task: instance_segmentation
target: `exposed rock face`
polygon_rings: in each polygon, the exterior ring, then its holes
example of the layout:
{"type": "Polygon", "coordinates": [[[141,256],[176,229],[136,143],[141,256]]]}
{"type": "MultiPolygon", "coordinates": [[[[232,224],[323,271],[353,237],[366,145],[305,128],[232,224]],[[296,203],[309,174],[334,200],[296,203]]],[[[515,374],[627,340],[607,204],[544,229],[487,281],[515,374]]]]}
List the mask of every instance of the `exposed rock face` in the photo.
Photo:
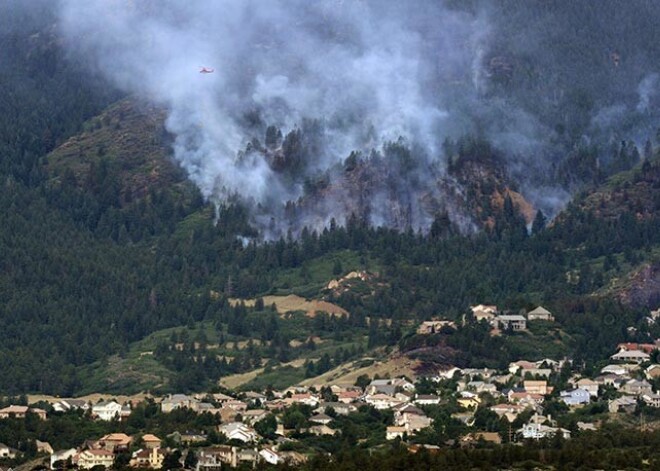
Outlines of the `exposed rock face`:
{"type": "Polygon", "coordinates": [[[646,308],[653,309],[657,308],[660,301],[660,262],[655,262],[644,265],[639,269],[631,274],[625,282],[623,288],[618,291],[617,298],[624,304],[630,307],[637,308],[646,308]]]}

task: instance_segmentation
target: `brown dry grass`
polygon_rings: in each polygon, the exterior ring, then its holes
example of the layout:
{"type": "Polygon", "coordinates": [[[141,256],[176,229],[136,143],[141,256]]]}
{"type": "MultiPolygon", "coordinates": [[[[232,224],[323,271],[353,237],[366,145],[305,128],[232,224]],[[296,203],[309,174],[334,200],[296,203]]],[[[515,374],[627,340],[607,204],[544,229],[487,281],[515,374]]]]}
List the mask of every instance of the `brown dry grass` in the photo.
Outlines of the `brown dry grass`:
{"type": "MultiPolygon", "coordinates": [[[[268,306],[275,304],[278,314],[284,314],[291,312],[300,311],[305,312],[307,316],[312,317],[318,312],[325,312],[331,315],[348,315],[349,313],[341,307],[326,301],[318,300],[308,300],[296,295],[288,295],[286,296],[267,296],[263,297],[264,305],[268,306]]],[[[256,300],[252,299],[245,300],[239,299],[230,299],[231,305],[236,305],[242,301],[248,306],[254,306],[256,300]]]]}
{"type": "MultiPolygon", "coordinates": [[[[237,388],[251,381],[264,372],[264,368],[259,368],[245,373],[232,375],[224,377],[219,381],[220,386],[222,386],[232,390],[237,388]]],[[[305,361],[304,359],[298,359],[288,363],[282,365],[284,366],[301,367],[305,361]]]]}
{"type": "Polygon", "coordinates": [[[371,365],[360,368],[354,366],[356,362],[352,362],[342,365],[319,376],[302,381],[300,384],[306,386],[335,384],[341,386],[347,386],[354,385],[357,378],[362,375],[365,374],[373,378],[376,374],[382,377],[392,377],[405,376],[412,379],[416,377],[415,372],[415,368],[419,363],[406,357],[391,357],[382,361],[376,361],[371,365]]]}

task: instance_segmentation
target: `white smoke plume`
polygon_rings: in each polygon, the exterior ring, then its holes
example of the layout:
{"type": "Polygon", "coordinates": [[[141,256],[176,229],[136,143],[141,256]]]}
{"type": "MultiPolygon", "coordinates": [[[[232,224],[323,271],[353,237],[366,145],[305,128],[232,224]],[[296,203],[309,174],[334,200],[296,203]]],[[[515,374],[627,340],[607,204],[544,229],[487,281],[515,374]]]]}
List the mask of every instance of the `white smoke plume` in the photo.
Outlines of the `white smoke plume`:
{"type": "Polygon", "coordinates": [[[134,2],[126,0],[61,0],[61,27],[73,52],[86,55],[121,88],[165,106],[169,111],[166,127],[175,136],[174,155],[207,198],[218,202],[235,195],[257,204],[268,205],[297,198],[302,192],[302,181],[284,181],[263,158],[238,155],[254,137],[263,140],[265,125],[276,125],[285,133],[301,126],[305,117],[323,122],[323,143],[310,164],[313,171],[322,171],[345,159],[352,150],[368,150],[401,137],[421,145],[429,159],[439,159],[442,139],[461,125],[451,121],[442,99],[457,85],[469,84],[484,54],[485,20],[444,8],[440,2],[419,2],[416,9],[401,2],[330,0],[311,2],[304,0],[235,1],[169,0],[134,2]],[[214,74],[199,74],[199,67],[214,68],[214,74]]]}
{"type": "MultiPolygon", "coordinates": [[[[236,197],[253,208],[253,221],[272,237],[286,232],[285,219],[295,231],[304,225],[320,228],[334,218],[340,223],[357,207],[373,225],[427,229],[438,210],[447,211],[459,225],[469,230],[471,223],[452,204],[452,196],[462,192],[447,175],[442,143],[469,133],[489,140],[505,156],[509,172],[546,213],[554,214],[569,198],[551,179],[551,171],[585,132],[611,139],[622,125],[625,133],[647,134],[658,120],[653,110],[658,77],[647,70],[656,51],[651,40],[634,47],[635,58],[623,48],[615,64],[604,51],[615,47],[604,33],[621,22],[595,21],[593,3],[557,4],[540,1],[459,2],[452,0],[140,0],[59,0],[60,28],[71,53],[98,68],[124,90],[168,109],[167,129],[175,136],[174,155],[207,199],[219,204],[236,197]],[[292,172],[282,171],[282,138],[275,136],[276,145],[264,146],[267,126],[275,126],[284,135],[302,128],[301,138],[291,142],[304,148],[304,161],[292,172]],[[374,167],[357,174],[361,185],[323,184],[325,178],[342,180],[341,163],[355,150],[374,167]],[[406,153],[389,147],[400,139],[414,154],[415,165],[406,167],[406,153]],[[309,188],[309,181],[322,198],[295,205],[309,188]],[[619,110],[636,110],[638,115],[622,122],[619,110]],[[214,68],[214,73],[199,74],[200,67],[214,68]],[[603,37],[603,44],[591,40],[603,37]]],[[[642,20],[660,16],[660,8],[634,0],[629,7],[608,0],[599,15],[623,14],[642,20]]],[[[635,45],[637,31],[622,31],[617,40],[635,45]]]]}

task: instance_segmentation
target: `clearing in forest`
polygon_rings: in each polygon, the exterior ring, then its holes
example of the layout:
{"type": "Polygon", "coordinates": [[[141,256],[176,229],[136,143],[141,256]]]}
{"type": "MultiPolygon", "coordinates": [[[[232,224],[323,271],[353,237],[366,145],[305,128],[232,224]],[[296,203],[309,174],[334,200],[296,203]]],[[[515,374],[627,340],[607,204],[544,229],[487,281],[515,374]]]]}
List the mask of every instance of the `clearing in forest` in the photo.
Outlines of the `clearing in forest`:
{"type": "MultiPolygon", "coordinates": [[[[264,306],[268,306],[275,304],[278,314],[284,314],[299,311],[305,312],[307,316],[312,317],[318,312],[324,312],[329,314],[338,316],[345,315],[350,315],[347,311],[339,306],[329,302],[321,300],[308,300],[296,295],[289,295],[285,296],[263,296],[264,306]]],[[[231,305],[236,305],[242,301],[248,306],[254,306],[256,300],[252,299],[242,300],[244,299],[230,299],[231,305]]]]}

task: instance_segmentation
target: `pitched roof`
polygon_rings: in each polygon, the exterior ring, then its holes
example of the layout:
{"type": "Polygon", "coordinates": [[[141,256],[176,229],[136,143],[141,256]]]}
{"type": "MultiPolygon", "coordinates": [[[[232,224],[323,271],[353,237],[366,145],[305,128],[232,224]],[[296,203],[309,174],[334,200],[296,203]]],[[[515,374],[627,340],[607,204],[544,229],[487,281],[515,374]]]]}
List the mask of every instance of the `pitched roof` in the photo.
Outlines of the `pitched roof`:
{"type": "Polygon", "coordinates": [[[551,315],[550,311],[541,306],[539,306],[533,310],[528,312],[528,316],[530,314],[547,315],[551,315]]]}

